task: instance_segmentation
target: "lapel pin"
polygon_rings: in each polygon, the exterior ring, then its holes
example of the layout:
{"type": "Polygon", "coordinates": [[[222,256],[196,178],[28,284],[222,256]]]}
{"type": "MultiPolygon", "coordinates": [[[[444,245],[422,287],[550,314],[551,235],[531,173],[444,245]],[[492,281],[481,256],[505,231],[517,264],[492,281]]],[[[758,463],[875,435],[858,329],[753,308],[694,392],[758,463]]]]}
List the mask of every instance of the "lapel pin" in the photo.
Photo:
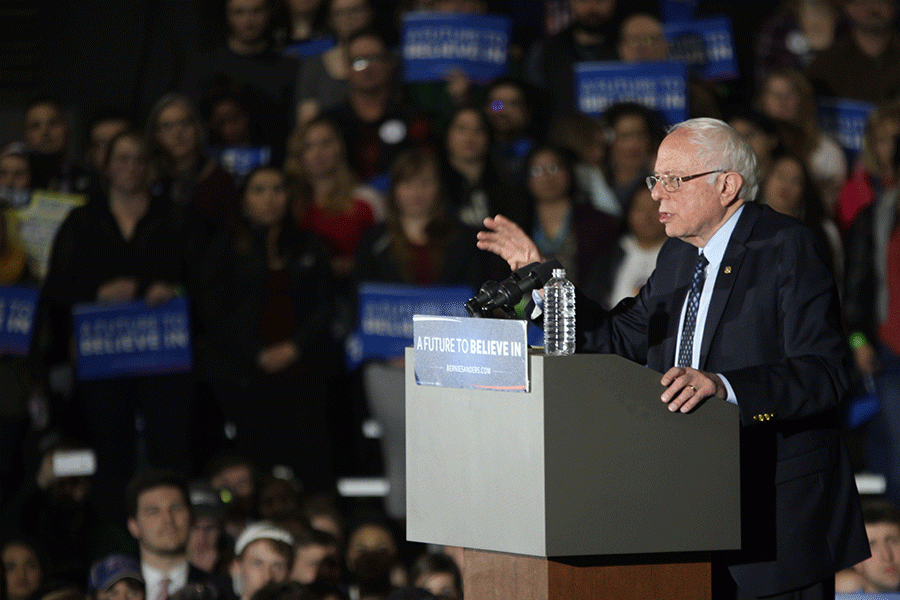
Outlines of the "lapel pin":
{"type": "Polygon", "coordinates": [[[724,271],[725,274],[730,274],[732,269],[732,267],[730,266],[725,266],[724,271]]]}

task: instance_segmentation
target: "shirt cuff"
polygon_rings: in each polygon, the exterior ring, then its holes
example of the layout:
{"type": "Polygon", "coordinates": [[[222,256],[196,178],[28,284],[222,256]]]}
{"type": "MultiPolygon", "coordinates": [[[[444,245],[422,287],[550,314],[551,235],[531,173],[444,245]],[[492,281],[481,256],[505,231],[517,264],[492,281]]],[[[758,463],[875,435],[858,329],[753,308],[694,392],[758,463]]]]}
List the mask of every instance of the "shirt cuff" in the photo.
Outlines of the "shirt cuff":
{"type": "Polygon", "coordinates": [[[531,293],[534,307],[529,317],[532,320],[536,319],[542,315],[543,309],[543,298],[540,294],[538,289],[534,289],[531,293]]]}
{"type": "Polygon", "coordinates": [[[734,390],[730,383],[724,375],[718,374],[723,383],[726,388],[727,392],[727,396],[726,401],[735,405],[739,405],[738,404],[734,390]]]}

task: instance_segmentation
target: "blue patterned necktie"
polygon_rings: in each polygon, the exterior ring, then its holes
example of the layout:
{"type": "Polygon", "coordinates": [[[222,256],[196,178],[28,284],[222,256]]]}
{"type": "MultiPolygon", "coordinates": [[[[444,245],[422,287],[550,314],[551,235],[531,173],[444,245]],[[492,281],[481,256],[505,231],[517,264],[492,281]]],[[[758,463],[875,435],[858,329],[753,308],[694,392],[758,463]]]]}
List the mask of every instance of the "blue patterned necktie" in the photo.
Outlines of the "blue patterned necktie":
{"type": "Polygon", "coordinates": [[[692,363],[693,347],[693,339],[695,330],[700,298],[705,280],[706,273],[705,269],[708,264],[708,261],[701,251],[696,265],[687,302],[687,306],[683,326],[678,358],[676,366],[685,367],[690,367],[692,363]]]}

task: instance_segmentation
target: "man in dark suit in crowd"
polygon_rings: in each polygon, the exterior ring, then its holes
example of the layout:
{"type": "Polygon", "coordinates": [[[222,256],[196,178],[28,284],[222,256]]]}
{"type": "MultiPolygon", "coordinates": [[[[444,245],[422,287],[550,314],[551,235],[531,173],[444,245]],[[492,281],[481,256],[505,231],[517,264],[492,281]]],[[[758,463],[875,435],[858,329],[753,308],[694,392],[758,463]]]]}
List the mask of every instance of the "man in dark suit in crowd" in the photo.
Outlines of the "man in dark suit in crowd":
{"type": "MultiPolygon", "coordinates": [[[[659,146],[654,175],[647,179],[668,237],[658,257],[655,270],[636,297],[625,299],[608,312],[582,295],[577,296],[578,351],[615,353],[662,372],[663,400],[674,413],[701,410],[704,401],[728,401],[738,405],[741,420],[742,550],[713,558],[713,593],[716,598],[822,599],[834,597],[834,573],[870,555],[853,475],[839,428],[838,406],[849,384],[848,353],[839,317],[837,289],[826,265],[825,252],[800,222],[753,202],[759,184],[753,152],[732,128],[715,119],[694,119],[675,126],[659,146]]],[[[514,268],[542,258],[522,229],[500,215],[484,222],[489,231],[479,233],[479,247],[501,255],[514,268]]],[[[691,507],[673,507],[673,514],[690,515],[691,507]]]]}
{"type": "Polygon", "coordinates": [[[189,584],[203,584],[215,589],[220,600],[235,600],[235,594],[227,578],[204,572],[187,561],[187,545],[193,514],[188,487],[181,475],[168,470],[149,470],[136,474],[129,484],[126,495],[128,514],[127,527],[132,536],[138,541],[141,572],[146,585],[146,600],[165,600],[189,584]]]}

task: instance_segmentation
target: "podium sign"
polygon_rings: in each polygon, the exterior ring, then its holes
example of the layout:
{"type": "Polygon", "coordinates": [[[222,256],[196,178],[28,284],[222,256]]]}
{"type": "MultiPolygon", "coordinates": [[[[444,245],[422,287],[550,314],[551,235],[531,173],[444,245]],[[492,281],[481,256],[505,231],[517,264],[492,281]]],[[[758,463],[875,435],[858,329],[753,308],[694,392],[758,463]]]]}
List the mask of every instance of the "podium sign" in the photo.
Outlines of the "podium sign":
{"type": "Polygon", "coordinates": [[[527,362],[528,348],[525,321],[518,320],[444,317],[427,315],[413,315],[416,385],[462,388],[487,389],[501,391],[526,392],[528,388],[527,362]]]}

